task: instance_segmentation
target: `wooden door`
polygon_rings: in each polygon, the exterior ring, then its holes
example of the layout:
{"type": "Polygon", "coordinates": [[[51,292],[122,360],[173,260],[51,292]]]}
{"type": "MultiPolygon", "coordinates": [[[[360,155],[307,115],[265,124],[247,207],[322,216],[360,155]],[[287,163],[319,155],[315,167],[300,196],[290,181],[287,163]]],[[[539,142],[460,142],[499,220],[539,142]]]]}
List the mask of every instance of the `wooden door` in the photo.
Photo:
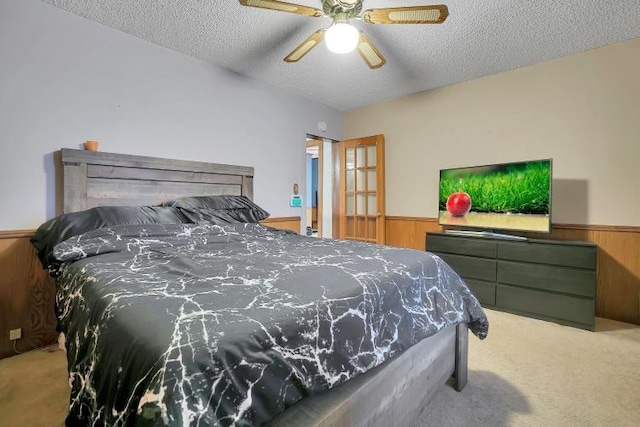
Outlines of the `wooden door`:
{"type": "Polygon", "coordinates": [[[339,200],[339,218],[340,222],[339,235],[340,239],[349,239],[381,244],[385,244],[385,202],[384,145],[384,135],[374,136],[342,141],[339,147],[340,159],[339,200]]]}

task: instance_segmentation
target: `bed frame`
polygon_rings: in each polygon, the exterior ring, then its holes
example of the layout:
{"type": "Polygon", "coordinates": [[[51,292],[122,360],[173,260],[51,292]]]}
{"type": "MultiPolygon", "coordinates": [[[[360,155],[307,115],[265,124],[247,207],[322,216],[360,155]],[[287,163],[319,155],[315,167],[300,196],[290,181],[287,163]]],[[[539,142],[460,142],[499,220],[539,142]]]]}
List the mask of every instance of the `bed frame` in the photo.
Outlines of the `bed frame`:
{"type": "Polygon", "coordinates": [[[238,166],[168,159],[69,149],[62,148],[61,153],[63,188],[63,212],[68,213],[99,206],[153,205],[163,201],[179,197],[229,194],[234,195],[244,195],[253,200],[253,167],[238,166]]]}
{"type": "MultiPolygon", "coordinates": [[[[269,427],[296,425],[324,427],[411,425],[434,394],[453,376],[455,389],[461,391],[467,383],[468,329],[466,323],[449,327],[413,346],[396,358],[331,390],[306,398],[289,408],[269,423],[269,427]]],[[[225,194],[244,195],[253,200],[253,167],[248,167],[68,149],[61,149],[63,188],[63,213],[73,212],[97,206],[116,205],[151,205],[176,197],[225,194]]]]}

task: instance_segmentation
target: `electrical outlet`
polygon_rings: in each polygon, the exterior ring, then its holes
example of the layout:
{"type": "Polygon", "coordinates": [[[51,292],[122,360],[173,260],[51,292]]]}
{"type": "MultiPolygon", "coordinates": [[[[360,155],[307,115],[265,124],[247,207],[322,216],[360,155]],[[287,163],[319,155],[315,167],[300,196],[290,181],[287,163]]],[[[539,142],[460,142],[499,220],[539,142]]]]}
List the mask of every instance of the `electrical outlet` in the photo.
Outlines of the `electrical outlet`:
{"type": "Polygon", "coordinates": [[[20,328],[16,329],[13,329],[9,331],[9,337],[11,341],[21,339],[22,335],[22,329],[20,328]]]}

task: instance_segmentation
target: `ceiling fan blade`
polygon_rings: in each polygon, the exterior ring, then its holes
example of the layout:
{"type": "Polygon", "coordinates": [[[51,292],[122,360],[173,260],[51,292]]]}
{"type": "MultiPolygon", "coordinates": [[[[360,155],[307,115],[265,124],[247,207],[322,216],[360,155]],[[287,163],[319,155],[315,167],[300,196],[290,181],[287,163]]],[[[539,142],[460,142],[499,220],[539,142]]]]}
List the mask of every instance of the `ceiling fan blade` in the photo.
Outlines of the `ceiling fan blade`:
{"type": "Polygon", "coordinates": [[[324,38],[325,29],[321,29],[314,33],[297,47],[286,57],[284,59],[285,62],[297,62],[301,59],[313,48],[322,42],[324,38]]]}
{"type": "Polygon", "coordinates": [[[383,57],[377,49],[363,32],[360,32],[360,39],[357,47],[359,52],[361,56],[367,64],[371,69],[376,69],[382,67],[386,62],[385,58],[383,57]]]}
{"type": "Polygon", "coordinates": [[[364,12],[362,18],[365,22],[372,24],[438,24],[444,22],[449,15],[447,5],[431,5],[429,6],[401,7],[395,8],[370,9],[364,12]]]}
{"type": "Polygon", "coordinates": [[[306,6],[274,0],[239,0],[241,4],[245,6],[293,13],[313,17],[318,17],[323,16],[323,12],[321,10],[306,6]]]}

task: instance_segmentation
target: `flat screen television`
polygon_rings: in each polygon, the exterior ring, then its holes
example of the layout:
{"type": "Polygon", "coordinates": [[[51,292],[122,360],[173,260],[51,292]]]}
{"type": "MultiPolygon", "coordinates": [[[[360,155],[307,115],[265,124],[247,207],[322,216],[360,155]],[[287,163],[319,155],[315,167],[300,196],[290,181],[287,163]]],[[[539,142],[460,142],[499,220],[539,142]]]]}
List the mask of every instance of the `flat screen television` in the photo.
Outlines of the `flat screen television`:
{"type": "Polygon", "coordinates": [[[439,192],[439,224],[443,226],[456,226],[464,228],[480,229],[487,234],[495,230],[505,230],[547,233],[551,231],[551,205],[552,159],[544,159],[479,166],[444,169],[440,171],[439,192]]]}

